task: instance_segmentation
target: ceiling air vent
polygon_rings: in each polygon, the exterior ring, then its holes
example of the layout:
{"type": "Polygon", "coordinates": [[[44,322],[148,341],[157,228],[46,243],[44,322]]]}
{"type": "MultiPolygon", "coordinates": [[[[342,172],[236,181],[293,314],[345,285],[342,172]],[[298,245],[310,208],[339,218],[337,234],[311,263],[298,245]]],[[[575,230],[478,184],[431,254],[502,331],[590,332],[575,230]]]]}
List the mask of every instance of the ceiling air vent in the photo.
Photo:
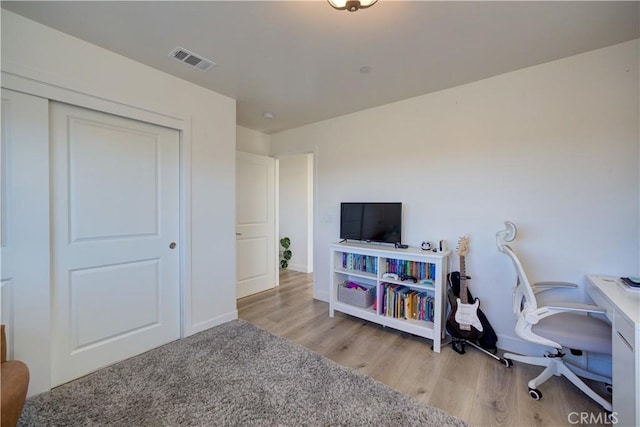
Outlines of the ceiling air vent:
{"type": "Polygon", "coordinates": [[[168,56],[177,60],[183,62],[200,70],[205,71],[216,65],[213,61],[207,59],[188,50],[178,46],[170,52],[168,56]]]}

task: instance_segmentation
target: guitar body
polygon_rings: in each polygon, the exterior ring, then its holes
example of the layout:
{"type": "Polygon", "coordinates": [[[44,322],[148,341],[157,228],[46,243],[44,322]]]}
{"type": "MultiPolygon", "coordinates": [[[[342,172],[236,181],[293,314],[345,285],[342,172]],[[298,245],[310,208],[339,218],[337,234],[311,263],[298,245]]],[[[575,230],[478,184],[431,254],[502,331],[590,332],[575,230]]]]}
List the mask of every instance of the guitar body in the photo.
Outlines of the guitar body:
{"type": "Polygon", "coordinates": [[[476,307],[474,313],[476,313],[477,324],[481,325],[479,329],[472,324],[468,324],[468,329],[463,325],[461,325],[456,318],[458,311],[458,303],[460,300],[459,295],[456,295],[455,291],[460,291],[460,272],[453,272],[449,274],[449,279],[451,286],[448,293],[448,297],[451,307],[451,311],[447,319],[446,324],[447,331],[456,338],[462,338],[476,343],[483,335],[483,327],[477,316],[477,308],[479,305],[479,301],[476,297],[473,304],[466,304],[467,306],[476,307]]]}
{"type": "Polygon", "coordinates": [[[459,324],[461,329],[463,328],[467,331],[469,326],[474,328],[478,330],[479,332],[483,332],[483,328],[481,323],[478,317],[479,299],[477,298],[475,299],[473,304],[463,303],[461,301],[458,297],[456,311],[454,315],[455,320],[459,324]]]}

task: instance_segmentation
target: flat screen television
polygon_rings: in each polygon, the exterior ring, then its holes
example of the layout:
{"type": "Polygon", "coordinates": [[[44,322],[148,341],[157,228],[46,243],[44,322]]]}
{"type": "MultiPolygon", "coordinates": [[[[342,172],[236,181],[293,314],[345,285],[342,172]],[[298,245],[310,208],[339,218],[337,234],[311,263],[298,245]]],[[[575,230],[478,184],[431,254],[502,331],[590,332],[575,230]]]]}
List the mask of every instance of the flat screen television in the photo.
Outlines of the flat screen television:
{"type": "Polygon", "coordinates": [[[341,205],[340,238],[346,240],[354,240],[387,243],[401,243],[402,215],[402,203],[361,203],[343,202],[341,205]]]}

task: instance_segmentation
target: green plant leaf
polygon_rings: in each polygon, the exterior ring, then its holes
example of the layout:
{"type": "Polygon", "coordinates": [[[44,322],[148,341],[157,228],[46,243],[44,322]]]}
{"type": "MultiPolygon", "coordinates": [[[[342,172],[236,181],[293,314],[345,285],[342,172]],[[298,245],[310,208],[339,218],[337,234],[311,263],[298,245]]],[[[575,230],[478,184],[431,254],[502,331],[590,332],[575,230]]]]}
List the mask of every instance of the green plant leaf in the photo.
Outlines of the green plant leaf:
{"type": "Polygon", "coordinates": [[[280,239],[280,244],[283,248],[288,249],[291,243],[290,238],[286,237],[280,239]]]}
{"type": "Polygon", "coordinates": [[[290,260],[292,256],[292,254],[291,250],[285,250],[283,253],[283,258],[286,260],[290,260]]]}

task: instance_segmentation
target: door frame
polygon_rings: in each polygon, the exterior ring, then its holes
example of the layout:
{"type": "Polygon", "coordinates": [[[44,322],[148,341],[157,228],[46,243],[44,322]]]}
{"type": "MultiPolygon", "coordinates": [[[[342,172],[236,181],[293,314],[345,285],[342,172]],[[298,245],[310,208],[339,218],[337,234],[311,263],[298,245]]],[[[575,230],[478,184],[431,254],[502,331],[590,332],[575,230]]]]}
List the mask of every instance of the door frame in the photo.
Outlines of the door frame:
{"type": "Polygon", "coordinates": [[[316,287],[316,278],[318,274],[317,263],[318,261],[316,243],[318,240],[318,233],[317,226],[319,219],[318,204],[318,169],[319,147],[315,146],[310,150],[308,149],[300,151],[294,150],[273,155],[276,160],[276,204],[276,232],[279,233],[279,160],[283,158],[300,156],[305,155],[312,155],[312,209],[311,233],[313,248],[313,255],[312,266],[313,264],[312,280],[313,298],[323,301],[328,301],[328,295],[325,291],[319,292],[316,287]]]}
{"type": "MultiPolygon", "coordinates": [[[[67,87],[51,84],[45,81],[46,76],[27,77],[1,70],[2,88],[4,88],[53,101],[69,104],[101,112],[174,129],[179,131],[179,250],[180,336],[182,338],[197,332],[193,327],[191,307],[191,280],[192,274],[190,261],[191,257],[191,157],[192,148],[191,116],[172,111],[150,110],[144,107],[95,96],[72,89],[71,84],[67,87]]],[[[40,323],[28,326],[49,339],[42,342],[40,354],[43,359],[51,360],[52,350],[49,344],[52,334],[49,325],[40,323]]],[[[48,318],[51,314],[53,300],[50,296],[49,289],[29,289],[30,295],[43,295],[50,298],[47,306],[49,310],[48,318]]],[[[38,378],[39,384],[48,384],[51,389],[51,367],[49,367],[48,378],[38,378]]],[[[50,224],[48,234],[41,237],[50,252],[49,242],[50,224]]],[[[50,191],[45,202],[50,209],[50,191]]],[[[29,395],[44,391],[29,389],[29,395]]],[[[47,135],[47,147],[51,144],[47,135]]],[[[47,175],[47,187],[51,177],[47,175]]],[[[50,165],[50,156],[47,161],[50,165]]]]}
{"type": "MultiPolygon", "coordinates": [[[[293,152],[285,154],[276,155],[276,195],[276,210],[278,214],[276,217],[276,236],[279,236],[279,227],[280,223],[279,214],[280,192],[280,169],[279,164],[280,160],[285,159],[306,156],[311,156],[311,177],[309,186],[306,194],[307,200],[311,203],[310,216],[306,217],[307,223],[307,231],[310,243],[308,244],[307,251],[311,250],[312,258],[311,262],[312,268],[312,273],[316,271],[315,240],[316,242],[315,224],[317,220],[317,200],[316,202],[317,192],[316,174],[317,166],[317,147],[313,151],[293,152]],[[311,198],[309,201],[309,194],[311,194],[311,198]]],[[[277,246],[279,247],[279,241],[277,246]]]]}

